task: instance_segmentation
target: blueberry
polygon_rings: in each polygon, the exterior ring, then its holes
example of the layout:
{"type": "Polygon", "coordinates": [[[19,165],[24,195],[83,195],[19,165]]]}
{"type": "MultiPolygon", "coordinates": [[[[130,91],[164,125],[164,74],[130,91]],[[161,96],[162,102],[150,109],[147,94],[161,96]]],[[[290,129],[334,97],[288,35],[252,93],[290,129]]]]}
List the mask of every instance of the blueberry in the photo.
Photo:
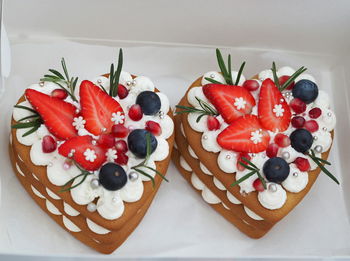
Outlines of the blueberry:
{"type": "Polygon", "coordinates": [[[304,79],[299,81],[295,84],[295,85],[292,91],[293,97],[301,99],[303,101],[308,104],[312,102],[317,98],[318,94],[318,86],[313,82],[309,80],[304,79]]]}
{"type": "Polygon", "coordinates": [[[308,130],[304,129],[298,129],[294,131],[290,134],[291,146],[297,151],[303,153],[307,152],[311,147],[313,142],[313,138],[311,134],[308,130]]]}
{"type": "Polygon", "coordinates": [[[151,91],[143,91],[138,95],[136,100],[136,104],[140,105],[143,113],[146,115],[153,115],[159,112],[159,111],[161,107],[161,102],[159,96],[155,93],[151,91]]]}
{"type": "Polygon", "coordinates": [[[288,176],[290,171],[290,168],[287,162],[283,159],[279,157],[273,157],[266,161],[263,166],[263,172],[268,181],[272,182],[279,183],[283,182],[288,176]]]}
{"type": "Polygon", "coordinates": [[[125,185],[127,181],[127,177],[126,173],[122,167],[121,166],[114,163],[108,163],[104,165],[103,165],[99,173],[99,181],[100,183],[105,189],[113,191],[120,189],[125,185]]]}
{"type": "Polygon", "coordinates": [[[150,136],[151,153],[153,153],[157,147],[157,141],[153,134],[143,129],[136,129],[131,132],[128,137],[128,147],[130,151],[138,157],[141,158],[145,158],[147,153],[147,140],[146,135],[149,134],[150,136]]]}

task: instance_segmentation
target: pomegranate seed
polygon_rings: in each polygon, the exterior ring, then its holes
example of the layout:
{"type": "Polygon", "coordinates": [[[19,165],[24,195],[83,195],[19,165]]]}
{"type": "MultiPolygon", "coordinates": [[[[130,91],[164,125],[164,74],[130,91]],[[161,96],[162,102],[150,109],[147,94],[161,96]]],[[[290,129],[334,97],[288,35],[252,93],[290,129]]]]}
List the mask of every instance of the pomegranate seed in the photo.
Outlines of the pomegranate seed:
{"type": "Polygon", "coordinates": [[[285,147],[289,146],[291,142],[289,137],[286,135],[279,133],[275,136],[274,141],[279,147],[285,147]]]}
{"type": "Polygon", "coordinates": [[[145,129],[153,134],[157,136],[161,135],[162,131],[160,126],[159,123],[158,123],[154,121],[148,121],[147,120],[145,129]]]}
{"type": "Polygon", "coordinates": [[[240,153],[237,159],[237,169],[240,171],[244,171],[245,169],[246,168],[239,163],[240,162],[241,162],[245,164],[246,164],[248,163],[241,158],[245,158],[249,160],[251,159],[251,158],[248,153],[240,153]]]}
{"type": "MultiPolygon", "coordinates": [[[[284,75],[280,77],[279,78],[279,84],[282,86],[290,77],[291,76],[284,75]]],[[[288,90],[292,90],[295,84],[294,80],[286,89],[288,90]]]]}
{"type": "Polygon", "coordinates": [[[120,165],[126,165],[128,162],[128,156],[124,153],[117,153],[117,158],[115,160],[116,163],[120,165]]]}
{"type": "Polygon", "coordinates": [[[56,150],[57,146],[57,144],[55,140],[52,136],[48,135],[47,135],[43,137],[42,142],[42,151],[45,153],[50,153],[56,150]]]}
{"type": "Polygon", "coordinates": [[[306,103],[302,101],[302,100],[298,98],[294,98],[290,103],[291,104],[289,104],[293,111],[298,114],[305,112],[306,108],[306,103]]]}
{"type": "Polygon", "coordinates": [[[303,127],[305,123],[305,119],[301,116],[296,116],[291,119],[291,123],[294,128],[301,128],[303,127]]]}
{"type": "Polygon", "coordinates": [[[322,113],[321,109],[316,107],[317,108],[314,108],[309,111],[309,114],[310,118],[316,119],[316,118],[320,117],[322,113]]]}
{"type": "Polygon", "coordinates": [[[271,143],[266,150],[266,155],[270,158],[276,157],[279,149],[278,145],[274,143],[271,143]]]}
{"type": "Polygon", "coordinates": [[[220,127],[220,123],[217,119],[216,117],[212,116],[208,116],[207,121],[207,126],[210,131],[219,129],[220,127]]]}
{"type": "Polygon", "coordinates": [[[263,185],[260,179],[256,179],[253,183],[253,187],[256,188],[254,189],[260,192],[264,191],[265,190],[263,185]]]}
{"type": "Polygon", "coordinates": [[[134,121],[139,121],[143,117],[143,113],[140,105],[136,104],[135,104],[131,106],[129,110],[128,114],[131,120],[132,119],[134,121]]]}
{"type": "Polygon", "coordinates": [[[53,97],[64,100],[65,99],[66,99],[68,95],[67,91],[66,91],[62,89],[56,89],[51,92],[51,97],[53,97]]]}
{"type": "Polygon", "coordinates": [[[115,144],[115,137],[111,134],[101,134],[98,139],[97,142],[100,145],[104,147],[109,148],[113,147],[115,144]]]}
{"type": "Polygon", "coordinates": [[[130,130],[123,125],[121,124],[117,124],[112,126],[112,132],[113,136],[119,138],[123,138],[127,136],[129,131],[130,130]]]}
{"type": "Polygon", "coordinates": [[[259,82],[257,80],[251,79],[250,80],[246,80],[243,84],[242,86],[249,91],[253,91],[257,90],[260,86],[259,87],[259,82]]]}
{"type": "Polygon", "coordinates": [[[128,149],[126,141],[122,140],[117,140],[119,141],[116,141],[115,147],[118,153],[125,153],[129,150],[128,149]]]}
{"type": "Polygon", "coordinates": [[[316,132],[319,128],[319,127],[318,123],[314,120],[308,120],[310,121],[306,121],[304,126],[305,128],[306,129],[311,132],[316,132]]]}
{"type": "Polygon", "coordinates": [[[310,164],[308,160],[308,159],[303,158],[301,157],[297,157],[294,162],[294,163],[297,167],[299,170],[304,172],[309,171],[311,167],[310,168],[310,164]]]}
{"type": "Polygon", "coordinates": [[[121,99],[123,99],[128,96],[128,92],[129,93],[126,87],[120,84],[118,86],[118,97],[121,99]]]}

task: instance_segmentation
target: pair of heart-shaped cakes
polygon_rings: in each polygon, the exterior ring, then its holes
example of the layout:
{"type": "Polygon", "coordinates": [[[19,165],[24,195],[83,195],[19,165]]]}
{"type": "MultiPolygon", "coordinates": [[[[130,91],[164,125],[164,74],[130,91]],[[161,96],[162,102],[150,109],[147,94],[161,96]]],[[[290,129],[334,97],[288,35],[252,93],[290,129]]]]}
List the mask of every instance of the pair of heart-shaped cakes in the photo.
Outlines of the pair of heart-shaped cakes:
{"type": "Polygon", "coordinates": [[[14,108],[10,146],[11,161],[20,182],[40,207],[65,229],[82,242],[102,253],[111,253],[124,242],[144,216],[165,176],[172,152],[174,162],[181,173],[212,207],[244,233],[253,238],[261,237],[302,199],[311,187],[321,169],[336,181],[335,177],[324,167],[332,141],[335,118],[334,113],[329,110],[329,100],[326,93],[319,91],[314,79],[310,75],[304,74],[305,68],[295,71],[288,67],[263,71],[254,79],[245,81],[242,73],[244,64],[238,72],[231,71],[231,62],[226,66],[218,49],[217,56],[221,73],[211,71],[193,83],[177,107],[175,119],[175,136],[173,117],[168,98],[156,89],[149,78],[142,76],[134,76],[122,70],[122,51],[116,69],[111,65],[109,74],[98,77],[92,81],[84,80],[78,84],[78,78],[70,76],[63,58],[62,72],[52,69],[41,79],[40,83],[29,86],[14,108]],[[177,144],[173,150],[174,137],[177,144]]]}

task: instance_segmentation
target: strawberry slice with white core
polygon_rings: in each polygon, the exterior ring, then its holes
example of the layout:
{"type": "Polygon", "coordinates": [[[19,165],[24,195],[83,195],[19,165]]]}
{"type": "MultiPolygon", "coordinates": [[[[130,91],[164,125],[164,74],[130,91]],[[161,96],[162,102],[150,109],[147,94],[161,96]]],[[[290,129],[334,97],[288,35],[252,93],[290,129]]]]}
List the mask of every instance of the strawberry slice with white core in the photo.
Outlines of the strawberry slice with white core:
{"type": "Polygon", "coordinates": [[[228,150],[232,150],[237,152],[256,153],[264,151],[267,149],[269,143],[270,137],[267,131],[263,130],[262,126],[260,124],[258,117],[254,115],[246,115],[237,119],[233,122],[225,129],[218,135],[217,140],[218,144],[223,148],[228,150]]]}
{"type": "Polygon", "coordinates": [[[238,118],[246,114],[251,114],[252,109],[255,105],[255,100],[249,91],[242,87],[238,86],[218,84],[208,84],[203,87],[203,91],[205,95],[214,106],[228,124],[232,122],[238,118]]]}
{"type": "Polygon", "coordinates": [[[116,124],[120,124],[124,123],[125,114],[122,108],[119,103],[90,81],[84,80],[80,86],[80,95],[81,113],[83,117],[86,121],[85,128],[91,133],[97,136],[103,133],[110,133],[113,125],[116,124]]]}
{"type": "Polygon", "coordinates": [[[33,107],[40,115],[43,120],[45,125],[50,132],[57,138],[61,140],[65,140],[73,137],[77,135],[77,131],[72,124],[74,119],[77,115],[76,110],[77,108],[71,104],[66,102],[59,98],[53,97],[42,93],[32,89],[27,89],[25,92],[26,99],[30,102],[33,107]]]}
{"type": "Polygon", "coordinates": [[[262,127],[268,130],[275,132],[282,132],[286,130],[289,126],[291,119],[292,114],[289,106],[285,100],[282,94],[271,79],[266,79],[262,84],[259,97],[258,112],[258,116],[262,127]]]}
{"type": "Polygon", "coordinates": [[[89,171],[93,171],[99,169],[106,160],[106,153],[107,149],[105,147],[97,145],[97,142],[92,140],[94,139],[89,135],[82,136],[77,136],[70,139],[64,142],[58,149],[59,154],[65,157],[71,158],[76,162],[83,168],[89,171]]]}

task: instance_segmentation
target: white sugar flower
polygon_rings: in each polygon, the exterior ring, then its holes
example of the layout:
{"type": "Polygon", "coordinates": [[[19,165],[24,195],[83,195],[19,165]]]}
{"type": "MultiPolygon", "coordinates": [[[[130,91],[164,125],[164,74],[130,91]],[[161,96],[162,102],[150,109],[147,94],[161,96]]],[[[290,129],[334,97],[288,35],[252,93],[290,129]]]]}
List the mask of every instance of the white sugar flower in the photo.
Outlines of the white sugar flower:
{"type": "Polygon", "coordinates": [[[85,160],[87,161],[94,162],[97,157],[96,153],[95,152],[95,151],[88,148],[87,148],[83,154],[85,156],[85,160]]]}
{"type": "Polygon", "coordinates": [[[83,129],[86,122],[83,118],[84,117],[80,116],[78,117],[74,117],[72,125],[74,126],[76,130],[83,129]]]}
{"type": "Polygon", "coordinates": [[[273,109],[273,111],[276,117],[282,117],[283,115],[284,110],[281,104],[276,104],[273,109]]]}
{"type": "Polygon", "coordinates": [[[110,162],[114,162],[114,161],[117,157],[117,151],[113,149],[108,149],[108,151],[106,153],[107,161],[110,162]]]}
{"type": "Polygon", "coordinates": [[[240,98],[235,98],[234,106],[238,109],[238,110],[243,109],[245,108],[246,102],[242,97],[238,97],[240,98]]]}
{"type": "Polygon", "coordinates": [[[120,112],[116,112],[118,113],[112,113],[112,117],[111,120],[116,124],[123,124],[124,122],[125,116],[120,112]]]}
{"type": "Polygon", "coordinates": [[[261,130],[258,130],[251,132],[251,136],[250,140],[252,140],[254,144],[258,144],[258,143],[262,142],[262,138],[263,136],[261,132],[259,131],[261,130]]]}

